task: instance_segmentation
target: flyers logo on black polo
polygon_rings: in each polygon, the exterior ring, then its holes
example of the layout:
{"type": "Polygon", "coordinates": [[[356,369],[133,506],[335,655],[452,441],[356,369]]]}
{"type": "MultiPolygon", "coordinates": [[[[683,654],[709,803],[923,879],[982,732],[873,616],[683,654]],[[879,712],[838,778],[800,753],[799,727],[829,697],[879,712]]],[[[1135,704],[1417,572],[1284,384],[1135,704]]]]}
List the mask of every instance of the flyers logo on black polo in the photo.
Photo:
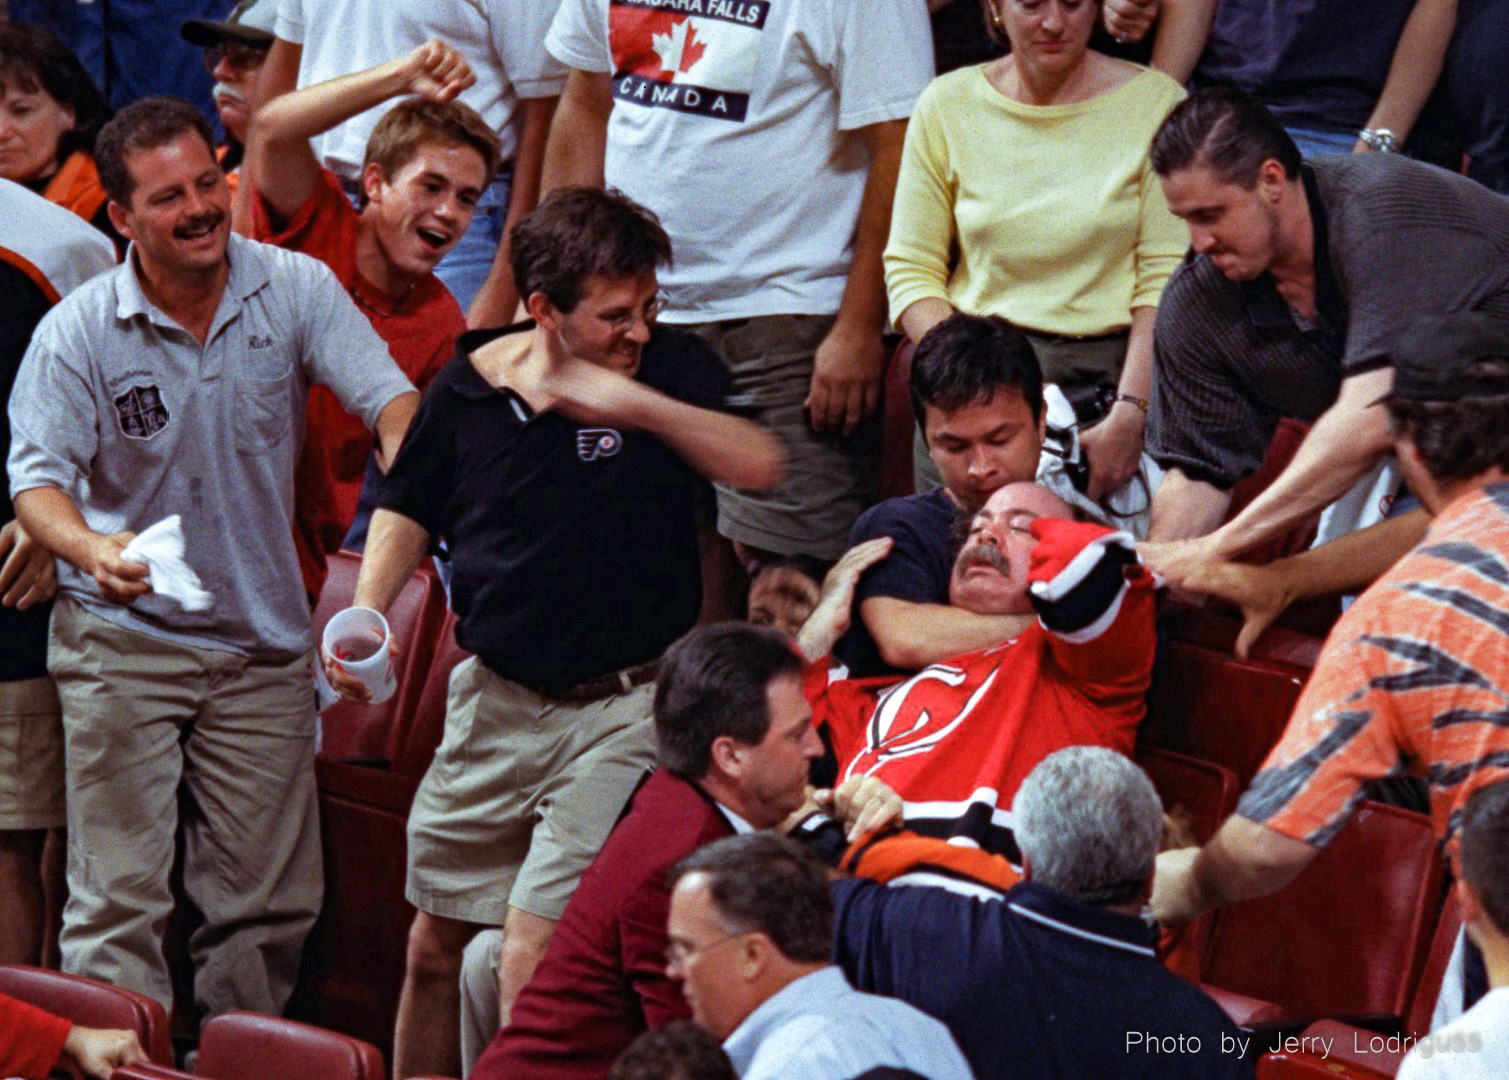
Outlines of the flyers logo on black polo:
{"type": "Polygon", "coordinates": [[[610,7],[610,38],[615,70],[613,93],[618,100],[736,122],[745,120],[756,75],[760,43],[772,0],[613,0],[610,7]]]}
{"type": "Polygon", "coordinates": [[[127,438],[150,440],[167,426],[171,417],[156,385],[146,386],[133,386],[113,399],[120,429],[127,438]]]}
{"type": "Polygon", "coordinates": [[[577,433],[577,452],[580,459],[586,463],[616,455],[622,446],[622,435],[613,429],[583,429],[577,433]]]}

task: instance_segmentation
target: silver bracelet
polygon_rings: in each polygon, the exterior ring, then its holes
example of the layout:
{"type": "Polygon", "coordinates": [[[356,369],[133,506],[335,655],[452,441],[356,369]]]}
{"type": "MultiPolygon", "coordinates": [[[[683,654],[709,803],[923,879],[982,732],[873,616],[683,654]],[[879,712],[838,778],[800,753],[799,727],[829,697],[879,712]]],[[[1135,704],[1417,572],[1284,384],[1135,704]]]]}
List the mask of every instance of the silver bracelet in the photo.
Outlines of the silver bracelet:
{"type": "Polygon", "coordinates": [[[1398,142],[1393,132],[1387,128],[1363,128],[1359,134],[1360,140],[1372,150],[1377,152],[1390,153],[1398,152],[1399,148],[1398,142]]]}

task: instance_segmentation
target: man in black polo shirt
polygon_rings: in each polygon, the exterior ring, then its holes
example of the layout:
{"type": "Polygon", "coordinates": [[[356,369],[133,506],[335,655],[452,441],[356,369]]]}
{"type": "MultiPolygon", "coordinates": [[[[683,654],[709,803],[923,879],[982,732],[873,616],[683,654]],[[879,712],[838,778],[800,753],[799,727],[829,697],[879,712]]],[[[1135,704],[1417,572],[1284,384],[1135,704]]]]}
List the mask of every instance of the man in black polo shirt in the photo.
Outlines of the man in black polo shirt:
{"type": "Polygon", "coordinates": [[[835,882],[835,958],[856,988],[899,998],[946,1023],[979,1080],[1031,1077],[1158,1078],[1235,1078],[1252,1076],[1238,1033],[1213,1000],[1161,965],[1155,954],[1156,931],[1139,917],[1149,894],[1163,827],[1162,806],[1149,778],[1126,757],[1104,747],[1077,746],[1051,753],[1028,775],[1014,798],[1012,810],[1025,880],[991,902],[936,886],[890,887],[859,878],[835,882]]]}
{"type": "MultiPolygon", "coordinates": [[[[1149,540],[1189,542],[1148,545],[1145,562],[1177,577],[1181,568],[1231,558],[1288,529],[1345,493],[1392,449],[1384,410],[1368,408],[1393,385],[1384,354],[1396,335],[1421,317],[1478,309],[1509,319],[1509,200],[1463,177],[1389,154],[1355,154],[1302,165],[1294,143],[1265,108],[1241,92],[1219,89],[1196,93],[1171,112],[1155,139],[1151,156],[1172,210],[1190,225],[1193,250],[1170,280],[1158,312],[1154,390],[1147,451],[1169,470],[1154,502],[1149,540]],[[1288,415],[1314,424],[1289,467],[1266,491],[1223,527],[1233,483],[1259,466],[1279,419],[1288,415]]],[[[1424,534],[1423,513],[1396,539],[1401,554],[1424,534]]]]}
{"type": "Polygon", "coordinates": [[[452,676],[445,739],[417,793],[409,824],[409,899],[417,908],[395,1042],[397,1074],[458,1073],[458,976],[465,942],[485,925],[505,929],[499,974],[503,1016],[536,964],[573,889],[643,773],[653,767],[651,717],[655,663],[662,650],[694,624],[701,604],[696,512],[705,478],[741,487],[769,488],[781,474],[780,449],[761,427],[721,412],[728,379],[715,355],[693,336],[657,327],[657,266],[670,261],[670,242],[654,217],[617,192],[565,188],[520,222],[512,234],[513,270],[534,321],[462,337],[458,356],[434,379],[382,491],[353,602],[385,610],[437,537],[452,551],[458,644],[476,655],[452,676]]]}

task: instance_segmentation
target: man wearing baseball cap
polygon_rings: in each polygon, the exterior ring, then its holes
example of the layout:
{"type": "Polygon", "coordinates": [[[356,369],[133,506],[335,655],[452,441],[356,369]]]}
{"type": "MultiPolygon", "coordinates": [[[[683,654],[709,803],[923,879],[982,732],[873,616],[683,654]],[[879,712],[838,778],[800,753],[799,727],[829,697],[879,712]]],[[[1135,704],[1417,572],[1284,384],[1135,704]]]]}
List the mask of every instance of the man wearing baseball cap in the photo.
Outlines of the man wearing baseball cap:
{"type": "Polygon", "coordinates": [[[277,0],[239,0],[224,21],[194,19],[183,22],[179,31],[184,40],[203,49],[205,66],[215,80],[212,95],[227,140],[219,149],[219,157],[234,195],[245,144],[253,97],[261,70],[273,42],[273,26],[277,11],[277,0]]]}
{"type": "MultiPolygon", "coordinates": [[[[1474,792],[1509,775],[1509,501],[1509,323],[1477,311],[1420,319],[1396,338],[1387,355],[1394,372],[1393,389],[1372,406],[1386,409],[1401,470],[1433,520],[1423,541],[1358,598],[1335,627],[1282,738],[1224,826],[1203,849],[1187,848],[1160,855],[1152,907],[1162,923],[1183,923],[1212,908],[1271,893],[1290,881],[1345,825],[1368,783],[1406,768],[1428,779],[1435,828],[1452,858],[1463,805],[1474,792]]],[[[1450,981],[1441,994],[1449,1013],[1473,1002],[1471,964],[1467,967],[1465,1002],[1450,981]]]]}

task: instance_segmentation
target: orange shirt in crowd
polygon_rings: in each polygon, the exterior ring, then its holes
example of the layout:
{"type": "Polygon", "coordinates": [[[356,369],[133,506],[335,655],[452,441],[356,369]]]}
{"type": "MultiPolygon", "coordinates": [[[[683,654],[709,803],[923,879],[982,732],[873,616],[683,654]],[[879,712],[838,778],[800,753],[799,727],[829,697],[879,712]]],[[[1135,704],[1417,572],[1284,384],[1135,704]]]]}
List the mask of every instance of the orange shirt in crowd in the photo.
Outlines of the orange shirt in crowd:
{"type": "MultiPolygon", "coordinates": [[[[275,230],[261,198],[253,200],[252,238],[318,258],[330,268],[386,343],[395,362],[421,392],[452,356],[458,336],[466,330],[464,314],[445,286],[432,274],[418,282],[397,302],[361,276],[356,267],[358,216],[333,173],[323,169],[315,190],[282,230],[275,230]]],[[[355,514],[364,471],[375,441],[359,418],[347,412],[326,387],[311,388],[306,442],[295,476],[295,538],[305,585],[311,597],[317,597],[325,575],[325,555],[336,550],[355,514]]]]}
{"type": "Polygon", "coordinates": [[[1436,834],[1453,842],[1464,803],[1478,788],[1509,778],[1509,728],[1504,722],[1509,676],[1504,661],[1509,652],[1509,483],[1499,483],[1457,498],[1435,518],[1424,541],[1359,598],[1336,625],[1283,736],[1239,804],[1238,813],[1297,840],[1323,846],[1344,825],[1368,781],[1391,775],[1400,764],[1427,779],[1436,834]]]}

